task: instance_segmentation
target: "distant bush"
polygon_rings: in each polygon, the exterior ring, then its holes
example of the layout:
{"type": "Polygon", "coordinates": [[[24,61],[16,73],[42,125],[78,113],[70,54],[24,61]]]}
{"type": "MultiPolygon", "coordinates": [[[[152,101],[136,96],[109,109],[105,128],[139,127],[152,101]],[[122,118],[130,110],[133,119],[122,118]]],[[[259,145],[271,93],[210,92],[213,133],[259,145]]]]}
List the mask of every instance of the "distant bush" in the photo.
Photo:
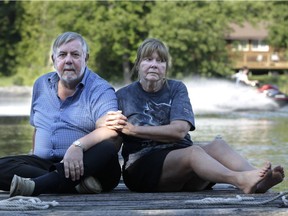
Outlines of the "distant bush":
{"type": "Polygon", "coordinates": [[[20,76],[17,76],[13,78],[13,84],[17,86],[23,86],[24,84],[24,78],[20,76]]]}

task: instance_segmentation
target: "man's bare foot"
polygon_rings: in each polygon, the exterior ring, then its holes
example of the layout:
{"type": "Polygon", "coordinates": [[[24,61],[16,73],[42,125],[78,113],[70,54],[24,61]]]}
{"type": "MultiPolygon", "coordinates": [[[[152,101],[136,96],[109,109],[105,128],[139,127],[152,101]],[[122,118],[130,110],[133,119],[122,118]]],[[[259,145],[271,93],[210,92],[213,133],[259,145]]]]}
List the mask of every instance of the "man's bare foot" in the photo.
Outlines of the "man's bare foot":
{"type": "Polygon", "coordinates": [[[268,191],[269,189],[283,181],[284,177],[285,177],[284,170],[282,166],[277,166],[272,169],[269,170],[266,176],[257,186],[256,193],[264,193],[268,191]]]}
{"type": "Polygon", "coordinates": [[[267,175],[271,169],[271,164],[270,162],[266,162],[264,166],[262,168],[254,170],[241,172],[238,180],[239,183],[238,188],[242,190],[244,193],[248,194],[255,193],[258,184],[265,179],[267,175]]]}

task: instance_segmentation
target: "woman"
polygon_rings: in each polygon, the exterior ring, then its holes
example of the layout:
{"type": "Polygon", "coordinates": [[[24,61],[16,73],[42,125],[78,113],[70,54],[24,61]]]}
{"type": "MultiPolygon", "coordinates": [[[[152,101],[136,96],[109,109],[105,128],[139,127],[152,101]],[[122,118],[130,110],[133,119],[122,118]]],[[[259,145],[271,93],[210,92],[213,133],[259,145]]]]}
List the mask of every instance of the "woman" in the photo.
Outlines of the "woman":
{"type": "Polygon", "coordinates": [[[119,107],[122,112],[110,112],[105,124],[111,129],[115,129],[122,133],[123,141],[122,155],[124,159],[123,172],[124,183],[130,190],[139,192],[174,191],[197,191],[206,189],[215,183],[229,183],[239,188],[245,193],[265,192],[270,188],[283,180],[284,172],[281,165],[271,169],[271,163],[267,162],[262,168],[256,169],[246,160],[228,146],[226,142],[217,136],[211,143],[202,147],[193,144],[188,132],[195,130],[194,115],[186,87],[181,81],[167,79],[167,74],[170,64],[170,59],[167,47],[160,41],[156,39],[147,39],[138,47],[137,58],[132,71],[138,73],[139,80],[117,91],[119,107]]]}

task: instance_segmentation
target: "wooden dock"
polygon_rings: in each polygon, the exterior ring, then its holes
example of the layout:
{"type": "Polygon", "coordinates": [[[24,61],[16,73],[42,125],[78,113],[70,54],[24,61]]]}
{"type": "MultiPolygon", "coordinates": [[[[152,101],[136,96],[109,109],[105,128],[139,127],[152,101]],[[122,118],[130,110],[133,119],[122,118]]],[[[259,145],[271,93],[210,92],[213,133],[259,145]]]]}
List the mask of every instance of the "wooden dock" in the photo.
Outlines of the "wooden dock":
{"type": "MultiPolygon", "coordinates": [[[[267,216],[275,215],[280,216],[288,215],[288,206],[284,204],[281,197],[264,204],[258,204],[275,197],[280,194],[272,191],[262,194],[258,194],[246,195],[237,189],[229,185],[221,184],[216,185],[213,190],[209,190],[200,192],[155,193],[137,193],[129,191],[122,182],[111,192],[107,193],[87,195],[73,195],[69,194],[61,195],[41,195],[37,197],[43,202],[50,202],[55,201],[60,204],[56,206],[51,206],[47,209],[41,210],[26,210],[22,211],[8,210],[0,210],[0,216],[35,215],[43,215],[48,216],[52,215],[71,216],[98,216],[103,215],[107,216],[158,215],[162,215],[166,216],[175,215],[234,215],[252,216],[261,215],[267,216]],[[189,201],[194,200],[199,201],[205,198],[229,199],[235,199],[237,195],[246,198],[254,198],[254,201],[245,201],[249,204],[211,204],[211,200],[203,204],[195,204],[189,201]]],[[[0,202],[9,198],[8,192],[0,192],[0,202]]]]}

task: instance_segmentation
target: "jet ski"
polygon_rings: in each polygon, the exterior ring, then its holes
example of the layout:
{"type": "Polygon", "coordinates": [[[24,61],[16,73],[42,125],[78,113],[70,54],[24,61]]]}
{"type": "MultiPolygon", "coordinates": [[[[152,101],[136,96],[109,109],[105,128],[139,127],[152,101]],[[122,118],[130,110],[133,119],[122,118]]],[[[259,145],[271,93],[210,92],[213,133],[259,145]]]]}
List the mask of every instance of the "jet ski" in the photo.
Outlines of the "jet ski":
{"type": "Polygon", "coordinates": [[[258,91],[274,101],[279,107],[283,107],[288,105],[288,95],[287,95],[280,91],[278,87],[274,85],[269,84],[265,84],[261,86],[258,86],[258,91]]]}

